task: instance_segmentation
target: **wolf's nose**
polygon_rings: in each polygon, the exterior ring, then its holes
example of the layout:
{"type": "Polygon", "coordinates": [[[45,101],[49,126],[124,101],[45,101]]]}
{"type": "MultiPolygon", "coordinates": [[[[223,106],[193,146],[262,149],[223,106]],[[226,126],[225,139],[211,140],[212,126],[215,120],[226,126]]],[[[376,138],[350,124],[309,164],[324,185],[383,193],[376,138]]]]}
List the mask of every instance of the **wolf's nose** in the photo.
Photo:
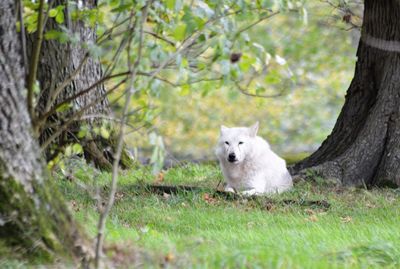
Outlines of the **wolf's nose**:
{"type": "Polygon", "coordinates": [[[236,159],[236,157],[235,153],[230,153],[228,156],[228,160],[231,161],[235,161],[236,159]]]}

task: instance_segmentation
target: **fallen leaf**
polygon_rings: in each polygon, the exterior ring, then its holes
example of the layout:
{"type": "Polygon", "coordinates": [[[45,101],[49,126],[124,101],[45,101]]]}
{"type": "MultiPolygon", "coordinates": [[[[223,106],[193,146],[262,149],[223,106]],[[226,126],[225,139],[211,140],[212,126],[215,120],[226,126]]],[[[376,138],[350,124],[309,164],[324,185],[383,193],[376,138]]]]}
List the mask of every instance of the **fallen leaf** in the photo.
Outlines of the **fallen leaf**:
{"type": "Polygon", "coordinates": [[[318,217],[315,215],[311,215],[307,218],[305,219],[308,221],[313,222],[317,222],[318,221],[318,217]]]}
{"type": "Polygon", "coordinates": [[[266,203],[265,208],[267,211],[274,211],[276,209],[276,205],[273,205],[275,204],[268,202],[270,203],[266,203]]]}
{"type": "Polygon", "coordinates": [[[352,218],[349,216],[344,216],[346,217],[341,217],[341,221],[344,223],[348,223],[352,221],[352,218]]]}
{"type": "Polygon", "coordinates": [[[161,172],[159,173],[158,173],[157,177],[156,175],[155,183],[160,183],[164,181],[164,174],[165,173],[161,172]]]}
{"type": "Polygon", "coordinates": [[[307,208],[306,210],[305,208],[305,213],[307,213],[309,215],[315,215],[315,211],[311,209],[307,208]]]}
{"type": "Polygon", "coordinates": [[[214,204],[217,200],[210,195],[211,194],[205,193],[203,196],[203,200],[210,204],[214,204]]]}
{"type": "Polygon", "coordinates": [[[171,252],[167,254],[164,258],[166,262],[172,262],[175,258],[173,254],[173,252],[172,254],[171,252]]]}
{"type": "Polygon", "coordinates": [[[116,192],[115,196],[115,200],[118,201],[122,199],[123,199],[124,195],[124,193],[120,192],[116,192]]]}
{"type": "Polygon", "coordinates": [[[248,228],[252,228],[255,224],[254,222],[248,222],[247,225],[248,228]]]}
{"type": "Polygon", "coordinates": [[[76,211],[77,213],[80,209],[78,203],[74,200],[73,200],[70,202],[72,210],[76,211]]]}
{"type": "Polygon", "coordinates": [[[376,208],[376,205],[370,203],[366,203],[366,206],[369,208],[376,208]]]}

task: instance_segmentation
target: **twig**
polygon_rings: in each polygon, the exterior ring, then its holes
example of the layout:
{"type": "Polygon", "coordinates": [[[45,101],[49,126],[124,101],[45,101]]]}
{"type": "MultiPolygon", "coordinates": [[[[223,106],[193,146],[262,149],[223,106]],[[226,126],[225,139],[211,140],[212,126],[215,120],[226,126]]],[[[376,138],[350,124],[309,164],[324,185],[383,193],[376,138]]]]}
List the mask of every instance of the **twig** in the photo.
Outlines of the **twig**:
{"type": "Polygon", "coordinates": [[[46,140],[41,146],[41,150],[43,151],[50,145],[52,141],[58,137],[62,132],[66,130],[66,128],[78,118],[82,116],[84,112],[88,110],[90,108],[95,105],[100,101],[104,99],[109,94],[115,90],[121,85],[126,82],[126,78],[116,85],[101,96],[97,98],[87,105],[69,117],[68,121],[62,125],[59,129],[48,138],[46,140]]]}
{"type": "Polygon", "coordinates": [[[128,72],[123,72],[125,73],[114,74],[116,75],[111,75],[107,77],[104,77],[100,79],[87,88],[67,98],[56,104],[49,110],[45,113],[46,114],[41,115],[41,120],[44,121],[50,116],[55,113],[56,113],[59,108],[64,105],[89,92],[98,86],[102,84],[108,80],[122,76],[126,76],[130,73],[128,72]]]}
{"type": "Polygon", "coordinates": [[[148,34],[167,43],[174,47],[175,47],[175,43],[172,41],[168,39],[153,32],[148,31],[144,31],[144,33],[148,34]]]}
{"type": "Polygon", "coordinates": [[[33,93],[36,80],[37,70],[39,62],[40,53],[42,41],[43,39],[44,21],[43,17],[44,13],[44,0],[40,0],[39,5],[39,9],[37,30],[36,39],[33,48],[31,60],[29,68],[29,72],[27,86],[27,106],[29,114],[32,120],[34,119],[34,107],[33,105],[34,93],[33,93]]]}
{"type": "Polygon", "coordinates": [[[46,104],[45,112],[46,111],[48,111],[53,104],[56,99],[63,89],[70,84],[79,73],[84,65],[88,59],[89,58],[89,54],[87,52],[77,68],[73,71],[73,73],[58,86],[57,87],[54,91],[51,91],[51,93],[46,104]]]}
{"type": "Polygon", "coordinates": [[[252,23],[237,31],[235,34],[237,36],[241,33],[246,31],[258,24],[265,20],[270,18],[280,13],[280,11],[276,11],[276,12],[270,14],[266,16],[260,18],[256,21],[252,23]]]}
{"type": "Polygon", "coordinates": [[[238,89],[242,94],[253,97],[264,98],[274,98],[278,97],[283,96],[283,91],[280,92],[276,94],[269,94],[271,95],[265,94],[255,94],[251,93],[247,90],[241,87],[239,83],[237,82],[235,82],[235,84],[238,89]]]}
{"type": "MultiPolygon", "coordinates": [[[[112,173],[111,188],[108,200],[104,210],[101,214],[99,219],[97,239],[96,244],[95,267],[99,269],[100,263],[100,259],[102,255],[102,251],[104,238],[104,233],[106,220],[114,202],[117,187],[118,175],[119,163],[123,147],[123,139],[125,127],[126,115],[128,111],[131,98],[135,91],[134,85],[136,77],[136,71],[139,65],[141,58],[142,54],[143,40],[143,28],[146,21],[148,10],[152,2],[152,0],[147,1],[147,2],[142,15],[141,18],[138,49],[137,54],[137,58],[135,62],[132,67],[130,57],[131,41],[130,41],[127,49],[128,57],[128,68],[131,74],[130,78],[130,82],[129,89],[126,94],[125,104],[123,110],[121,120],[119,133],[117,143],[117,149],[114,155],[113,165],[112,169],[112,173]]],[[[133,37],[133,31],[130,34],[131,40],[133,37]]]]}

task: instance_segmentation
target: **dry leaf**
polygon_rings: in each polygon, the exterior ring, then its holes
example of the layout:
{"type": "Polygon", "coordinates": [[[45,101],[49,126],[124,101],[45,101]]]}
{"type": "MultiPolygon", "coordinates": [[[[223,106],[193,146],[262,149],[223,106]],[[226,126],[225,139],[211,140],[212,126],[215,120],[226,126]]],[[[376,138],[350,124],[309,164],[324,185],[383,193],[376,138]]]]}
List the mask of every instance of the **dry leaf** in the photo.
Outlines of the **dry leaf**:
{"type": "Polygon", "coordinates": [[[207,202],[207,203],[214,204],[217,200],[210,195],[211,194],[205,193],[203,196],[203,200],[207,202]]]}
{"type": "Polygon", "coordinates": [[[368,208],[376,208],[376,205],[372,204],[367,202],[366,205],[368,208]]]}
{"type": "Polygon", "coordinates": [[[76,211],[77,213],[80,209],[78,203],[74,200],[73,200],[70,202],[72,210],[76,211]]]}
{"type": "Polygon", "coordinates": [[[115,196],[115,200],[117,201],[121,200],[124,196],[124,193],[120,192],[116,192],[115,196]]]}
{"type": "Polygon", "coordinates": [[[315,211],[311,209],[307,208],[306,210],[305,208],[305,213],[307,213],[309,215],[315,215],[315,211]]]}
{"type": "Polygon", "coordinates": [[[318,217],[315,215],[311,215],[307,218],[306,219],[307,221],[316,222],[318,221],[318,217]]]}
{"type": "Polygon", "coordinates": [[[169,194],[164,192],[163,194],[163,198],[166,200],[167,200],[172,196],[169,194]]]}
{"type": "Polygon", "coordinates": [[[349,216],[344,216],[346,217],[341,217],[341,221],[344,223],[348,223],[352,221],[352,218],[349,216]]]}
{"type": "Polygon", "coordinates": [[[158,174],[155,179],[155,183],[160,183],[164,181],[164,175],[166,175],[162,172],[158,173],[158,174]]]}
{"type": "Polygon", "coordinates": [[[168,253],[164,258],[166,262],[172,262],[175,258],[173,254],[174,253],[168,253]]]}

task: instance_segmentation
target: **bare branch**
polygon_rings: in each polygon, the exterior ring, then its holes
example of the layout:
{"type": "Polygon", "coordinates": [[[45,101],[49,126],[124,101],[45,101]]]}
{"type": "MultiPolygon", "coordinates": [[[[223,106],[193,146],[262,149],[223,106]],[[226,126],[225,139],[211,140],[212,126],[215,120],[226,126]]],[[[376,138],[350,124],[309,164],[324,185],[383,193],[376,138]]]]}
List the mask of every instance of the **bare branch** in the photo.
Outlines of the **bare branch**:
{"type": "Polygon", "coordinates": [[[129,72],[122,72],[124,73],[120,73],[108,76],[109,77],[104,77],[97,81],[87,88],[81,91],[80,91],[73,95],[56,104],[49,110],[45,113],[46,114],[41,115],[41,120],[42,122],[46,121],[48,117],[57,112],[57,109],[66,104],[87,93],[94,89],[98,86],[111,79],[123,76],[125,76],[129,75],[129,72]]]}
{"type": "MultiPolygon", "coordinates": [[[[34,112],[34,107],[33,105],[34,95],[33,91],[36,80],[37,70],[38,66],[41,47],[43,37],[44,23],[44,0],[40,0],[39,5],[39,9],[37,29],[35,42],[34,42],[31,60],[29,68],[29,72],[27,84],[27,106],[29,114],[33,122],[35,117],[34,112]]],[[[23,27],[23,25],[20,26],[23,27]]]]}
{"type": "Polygon", "coordinates": [[[90,54],[86,53],[82,61],[81,61],[79,65],[69,77],[65,80],[53,91],[51,91],[50,95],[46,104],[45,110],[43,111],[48,111],[56,99],[63,89],[69,85],[79,73],[88,59],[90,54]]]}
{"type": "Polygon", "coordinates": [[[148,31],[144,31],[144,33],[148,34],[167,43],[174,47],[176,46],[174,42],[168,39],[157,34],[153,32],[148,31]]]}
{"type": "Polygon", "coordinates": [[[264,16],[260,18],[256,21],[252,23],[237,31],[235,35],[237,36],[241,33],[246,31],[258,24],[265,20],[270,18],[280,13],[281,12],[277,11],[275,12],[270,14],[266,16],[264,16]]]}
{"type": "MultiPolygon", "coordinates": [[[[137,58],[135,62],[132,67],[130,58],[131,42],[130,40],[127,50],[128,56],[128,67],[130,74],[130,82],[129,89],[126,93],[125,103],[122,114],[119,133],[117,143],[117,149],[114,155],[112,170],[111,188],[108,200],[104,210],[101,214],[99,219],[96,246],[95,267],[99,269],[100,263],[100,259],[102,254],[102,250],[104,238],[104,233],[106,220],[114,202],[117,187],[118,175],[119,163],[123,147],[123,139],[125,127],[125,123],[130,102],[131,98],[135,91],[134,85],[136,77],[136,72],[140,62],[142,56],[143,38],[143,29],[147,18],[147,14],[150,6],[153,0],[148,0],[146,5],[143,9],[143,13],[141,17],[138,49],[137,54],[137,58]]],[[[133,38],[133,32],[131,32],[130,35],[131,41],[133,38]]],[[[136,19],[135,22],[136,25],[136,19]]]]}
{"type": "Polygon", "coordinates": [[[130,20],[130,17],[129,17],[125,19],[118,23],[114,22],[114,25],[110,28],[105,31],[102,35],[97,38],[97,42],[95,42],[99,45],[108,39],[112,34],[114,30],[130,20]]]}
{"type": "Polygon", "coordinates": [[[237,88],[242,94],[253,97],[262,98],[274,98],[279,97],[284,95],[284,91],[283,90],[278,93],[274,94],[254,94],[249,92],[249,90],[242,87],[239,82],[235,82],[235,84],[237,88]]]}
{"type": "Polygon", "coordinates": [[[92,101],[92,102],[88,104],[84,107],[70,116],[69,117],[68,121],[62,125],[59,129],[48,138],[46,140],[41,146],[41,151],[44,151],[51,143],[55,139],[63,132],[65,131],[70,124],[74,122],[78,118],[82,117],[83,113],[93,106],[97,104],[100,101],[104,99],[108,95],[115,90],[121,85],[126,82],[126,78],[116,85],[111,89],[106,92],[106,93],[92,101]]]}

